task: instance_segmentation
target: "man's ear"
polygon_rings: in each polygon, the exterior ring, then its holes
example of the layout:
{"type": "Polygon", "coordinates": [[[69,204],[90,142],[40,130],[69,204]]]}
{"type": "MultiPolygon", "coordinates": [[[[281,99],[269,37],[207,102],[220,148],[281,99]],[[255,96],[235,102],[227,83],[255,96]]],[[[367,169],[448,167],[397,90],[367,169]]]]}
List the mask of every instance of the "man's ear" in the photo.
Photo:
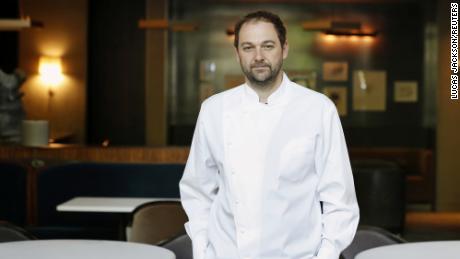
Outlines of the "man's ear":
{"type": "Polygon", "coordinates": [[[289,45],[287,39],[286,40],[283,47],[283,60],[287,58],[288,56],[289,49],[289,45]]]}

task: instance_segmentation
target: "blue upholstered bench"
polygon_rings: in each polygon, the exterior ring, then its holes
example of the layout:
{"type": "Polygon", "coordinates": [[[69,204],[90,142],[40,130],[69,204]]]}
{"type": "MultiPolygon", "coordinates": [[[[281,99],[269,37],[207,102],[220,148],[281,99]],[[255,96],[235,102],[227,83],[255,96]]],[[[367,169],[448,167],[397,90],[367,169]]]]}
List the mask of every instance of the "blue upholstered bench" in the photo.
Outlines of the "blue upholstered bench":
{"type": "Polygon", "coordinates": [[[26,189],[27,181],[27,168],[20,164],[9,162],[0,162],[0,220],[11,222],[17,225],[24,225],[26,221],[26,199],[27,193],[26,189]]]}
{"type": "Polygon", "coordinates": [[[35,235],[39,238],[83,238],[106,239],[117,239],[117,226],[120,215],[112,213],[89,213],[59,212],[55,210],[57,205],[77,196],[116,197],[164,197],[179,198],[179,189],[178,185],[184,169],[184,164],[143,164],[121,163],[71,163],[63,165],[50,167],[39,172],[37,176],[37,226],[29,229],[35,235]]]}

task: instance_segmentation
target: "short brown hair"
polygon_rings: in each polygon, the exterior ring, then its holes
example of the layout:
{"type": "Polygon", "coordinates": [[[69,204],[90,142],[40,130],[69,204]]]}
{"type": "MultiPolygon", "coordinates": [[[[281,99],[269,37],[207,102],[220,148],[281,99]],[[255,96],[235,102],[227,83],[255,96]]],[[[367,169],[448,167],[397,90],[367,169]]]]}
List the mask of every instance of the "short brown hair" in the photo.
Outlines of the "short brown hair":
{"type": "Polygon", "coordinates": [[[234,44],[235,48],[238,48],[239,40],[239,33],[242,26],[246,23],[252,21],[263,21],[267,22],[272,23],[276,30],[281,46],[284,46],[286,39],[286,29],[282,21],[279,16],[273,13],[266,11],[256,11],[248,14],[236,23],[234,29],[235,35],[234,40],[234,44]]]}

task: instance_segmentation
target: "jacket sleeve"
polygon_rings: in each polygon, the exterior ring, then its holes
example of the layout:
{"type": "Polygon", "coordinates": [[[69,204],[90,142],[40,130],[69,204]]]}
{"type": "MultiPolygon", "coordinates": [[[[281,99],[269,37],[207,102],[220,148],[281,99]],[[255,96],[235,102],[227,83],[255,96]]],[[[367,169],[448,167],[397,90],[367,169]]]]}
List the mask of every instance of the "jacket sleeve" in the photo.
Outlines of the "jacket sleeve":
{"type": "Polygon", "coordinates": [[[191,147],[185,170],[179,185],[182,204],[187,214],[189,220],[185,225],[186,232],[192,240],[193,254],[193,259],[204,259],[208,241],[207,228],[211,205],[218,191],[217,176],[218,172],[217,167],[210,153],[206,132],[204,104],[203,104],[200,111],[196,125],[191,147]]]}
{"type": "Polygon", "coordinates": [[[319,141],[320,145],[315,156],[315,162],[319,178],[319,183],[317,187],[317,194],[323,205],[322,222],[322,239],[320,247],[317,254],[317,259],[335,259],[339,258],[340,254],[353,240],[359,220],[359,210],[356,197],[352,173],[347,149],[343,131],[337,111],[334,105],[331,101],[327,100],[322,121],[322,134],[319,141]]]}

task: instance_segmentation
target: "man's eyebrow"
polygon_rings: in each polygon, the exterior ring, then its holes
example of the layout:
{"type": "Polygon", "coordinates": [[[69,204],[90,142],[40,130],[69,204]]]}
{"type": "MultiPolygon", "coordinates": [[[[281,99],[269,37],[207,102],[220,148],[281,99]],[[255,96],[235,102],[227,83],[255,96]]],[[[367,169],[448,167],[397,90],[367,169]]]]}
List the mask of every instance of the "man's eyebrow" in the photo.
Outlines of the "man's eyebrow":
{"type": "MultiPolygon", "coordinates": [[[[270,44],[268,43],[272,44],[276,44],[276,42],[272,40],[267,40],[265,41],[264,41],[260,44],[270,44]]],[[[241,45],[254,45],[253,43],[249,42],[241,42],[240,46],[241,45]]]]}

